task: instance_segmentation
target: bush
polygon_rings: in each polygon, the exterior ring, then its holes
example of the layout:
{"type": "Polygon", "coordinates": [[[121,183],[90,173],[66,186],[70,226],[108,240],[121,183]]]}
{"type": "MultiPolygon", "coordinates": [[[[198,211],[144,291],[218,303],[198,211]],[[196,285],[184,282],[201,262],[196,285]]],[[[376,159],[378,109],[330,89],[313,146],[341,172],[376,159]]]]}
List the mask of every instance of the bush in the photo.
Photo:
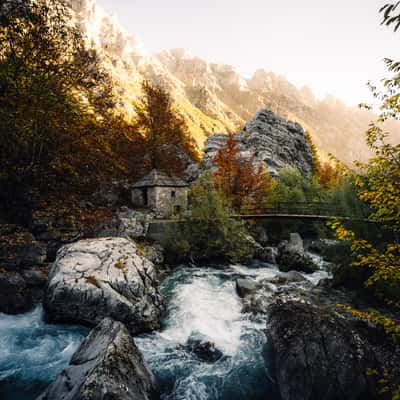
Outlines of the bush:
{"type": "Polygon", "coordinates": [[[174,262],[186,260],[220,260],[232,262],[246,261],[252,258],[253,252],[249,233],[242,221],[230,218],[232,212],[231,208],[220,193],[212,188],[210,183],[205,179],[192,189],[191,214],[186,222],[178,224],[167,233],[167,241],[166,245],[167,257],[174,262]]]}

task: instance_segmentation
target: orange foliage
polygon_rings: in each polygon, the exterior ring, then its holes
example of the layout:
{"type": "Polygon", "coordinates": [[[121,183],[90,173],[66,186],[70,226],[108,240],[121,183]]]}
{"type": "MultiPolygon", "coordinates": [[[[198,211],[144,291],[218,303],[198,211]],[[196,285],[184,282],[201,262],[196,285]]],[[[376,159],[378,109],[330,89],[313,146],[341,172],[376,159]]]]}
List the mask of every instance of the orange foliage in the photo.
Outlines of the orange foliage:
{"type": "Polygon", "coordinates": [[[216,169],[213,175],[214,185],[223,193],[236,209],[240,209],[244,207],[251,208],[258,208],[263,200],[267,190],[271,187],[272,179],[266,170],[261,166],[255,168],[253,158],[248,158],[240,157],[239,152],[239,143],[233,134],[229,134],[226,144],[219,150],[214,158],[213,162],[216,169]]]}
{"type": "Polygon", "coordinates": [[[321,163],[318,173],[317,179],[319,184],[325,188],[330,189],[338,185],[340,180],[343,176],[341,169],[337,165],[335,166],[328,162],[326,162],[322,164],[321,163]]]}

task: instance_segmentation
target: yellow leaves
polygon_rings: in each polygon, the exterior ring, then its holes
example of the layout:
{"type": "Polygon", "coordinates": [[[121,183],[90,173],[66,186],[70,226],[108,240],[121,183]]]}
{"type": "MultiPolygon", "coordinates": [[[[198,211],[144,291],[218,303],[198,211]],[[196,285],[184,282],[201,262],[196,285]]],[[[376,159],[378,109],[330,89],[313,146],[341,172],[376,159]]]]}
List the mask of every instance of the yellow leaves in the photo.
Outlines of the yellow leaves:
{"type": "Polygon", "coordinates": [[[395,321],[385,316],[374,310],[374,311],[365,312],[357,310],[350,306],[345,304],[337,304],[336,306],[342,309],[356,317],[362,319],[367,320],[377,325],[382,326],[387,334],[391,336],[394,342],[397,342],[400,337],[400,325],[395,321]]]}
{"type": "Polygon", "coordinates": [[[376,369],[368,368],[367,368],[365,372],[367,376],[369,376],[378,375],[378,371],[376,369]]]}

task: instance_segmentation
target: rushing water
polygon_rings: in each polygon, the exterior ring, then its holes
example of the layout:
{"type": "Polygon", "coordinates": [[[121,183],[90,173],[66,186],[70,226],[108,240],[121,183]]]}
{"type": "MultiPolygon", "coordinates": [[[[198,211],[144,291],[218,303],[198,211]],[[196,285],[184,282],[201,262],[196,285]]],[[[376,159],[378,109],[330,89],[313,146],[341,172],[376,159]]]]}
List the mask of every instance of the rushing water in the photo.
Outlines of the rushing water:
{"type": "MultiPolygon", "coordinates": [[[[161,331],[135,339],[144,354],[146,360],[158,379],[161,386],[163,400],[250,400],[265,399],[267,393],[270,400],[275,400],[274,385],[271,377],[271,366],[263,355],[268,353],[269,348],[264,330],[266,326],[264,318],[242,313],[242,302],[235,292],[235,277],[251,277],[257,280],[275,276],[278,272],[276,267],[269,265],[262,267],[252,268],[241,266],[232,266],[222,269],[210,267],[182,268],[167,278],[162,285],[162,290],[167,300],[168,309],[161,331]],[[201,360],[195,355],[186,351],[185,345],[190,337],[200,337],[213,343],[225,355],[215,363],[208,363],[201,360]]],[[[315,284],[328,275],[324,270],[307,276],[308,280],[315,284]]]]}
{"type": "MultiPolygon", "coordinates": [[[[161,289],[167,300],[167,311],[162,323],[162,331],[140,337],[135,339],[147,362],[159,381],[163,400],[251,400],[264,399],[275,400],[274,385],[270,377],[271,367],[268,363],[268,342],[264,332],[265,322],[264,318],[242,313],[242,302],[235,292],[235,277],[250,277],[259,280],[278,274],[276,267],[265,265],[254,268],[235,265],[226,268],[214,267],[181,267],[163,281],[161,289]],[[203,361],[185,347],[187,340],[194,337],[212,342],[224,355],[217,361],[211,364],[203,361]]],[[[67,364],[87,332],[86,329],[71,326],[49,325],[43,322],[41,308],[37,307],[34,311],[18,316],[0,315],[0,399],[5,400],[33,400],[67,364]]],[[[328,275],[324,270],[305,277],[314,284],[328,275]]]]}
{"type": "Polygon", "coordinates": [[[78,327],[45,324],[42,317],[42,308],[39,306],[31,312],[14,316],[0,314],[0,400],[28,400],[35,399],[55,377],[63,369],[67,366],[71,357],[87,333],[86,329],[78,327]]]}

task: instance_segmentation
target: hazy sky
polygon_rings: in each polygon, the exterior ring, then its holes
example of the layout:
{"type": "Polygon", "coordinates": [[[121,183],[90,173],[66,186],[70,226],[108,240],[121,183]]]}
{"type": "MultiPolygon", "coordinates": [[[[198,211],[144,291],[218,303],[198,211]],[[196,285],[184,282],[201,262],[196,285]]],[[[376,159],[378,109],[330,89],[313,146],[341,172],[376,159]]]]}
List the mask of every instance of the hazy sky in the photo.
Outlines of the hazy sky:
{"type": "Polygon", "coordinates": [[[97,0],[104,9],[117,17],[127,31],[136,35],[150,52],[154,52],[170,48],[183,47],[193,54],[211,61],[232,64],[245,76],[249,76],[260,67],[284,75],[297,86],[309,85],[319,98],[331,93],[351,105],[371,99],[366,84],[368,80],[376,81],[386,75],[382,60],[385,56],[400,59],[400,32],[396,34],[381,26],[378,10],[385,0],[191,0],[97,0]]]}

